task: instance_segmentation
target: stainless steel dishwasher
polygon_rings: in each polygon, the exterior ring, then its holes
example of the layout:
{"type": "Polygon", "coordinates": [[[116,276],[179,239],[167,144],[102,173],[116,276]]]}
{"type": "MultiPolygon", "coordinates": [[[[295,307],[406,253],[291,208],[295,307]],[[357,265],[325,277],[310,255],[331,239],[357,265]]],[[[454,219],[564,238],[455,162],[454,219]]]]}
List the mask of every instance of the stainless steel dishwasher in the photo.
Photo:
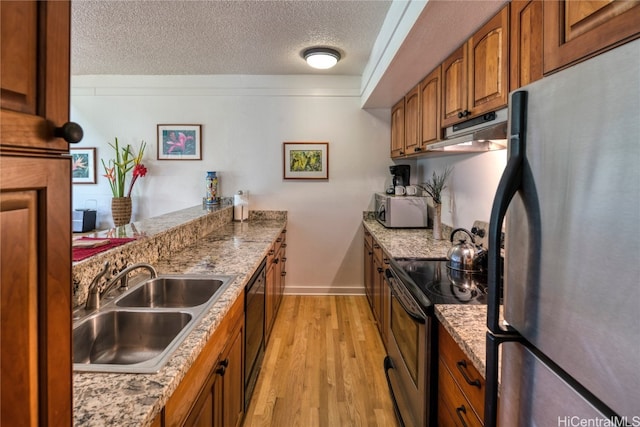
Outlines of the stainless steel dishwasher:
{"type": "Polygon", "coordinates": [[[266,258],[265,258],[246,286],[245,291],[245,370],[244,374],[245,396],[244,406],[246,411],[248,407],[258,376],[264,355],[265,348],[264,337],[265,301],[266,269],[266,258]]]}

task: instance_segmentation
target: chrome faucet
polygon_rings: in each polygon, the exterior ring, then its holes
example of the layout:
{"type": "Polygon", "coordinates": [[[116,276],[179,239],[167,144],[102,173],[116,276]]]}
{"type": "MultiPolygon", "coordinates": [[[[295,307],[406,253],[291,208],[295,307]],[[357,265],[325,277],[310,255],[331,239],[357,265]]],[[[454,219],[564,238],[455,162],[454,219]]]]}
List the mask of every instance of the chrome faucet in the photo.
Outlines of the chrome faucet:
{"type": "Polygon", "coordinates": [[[154,267],[146,263],[138,263],[127,267],[118,273],[115,277],[111,278],[109,272],[109,262],[106,262],[103,269],[92,281],[89,287],[89,293],[85,307],[86,310],[94,310],[99,308],[102,298],[110,292],[119,281],[122,289],[128,289],[128,274],[132,271],[141,268],[148,270],[152,279],[157,277],[157,272],[154,267]],[[107,280],[107,281],[101,293],[99,285],[103,277],[107,280]]]}

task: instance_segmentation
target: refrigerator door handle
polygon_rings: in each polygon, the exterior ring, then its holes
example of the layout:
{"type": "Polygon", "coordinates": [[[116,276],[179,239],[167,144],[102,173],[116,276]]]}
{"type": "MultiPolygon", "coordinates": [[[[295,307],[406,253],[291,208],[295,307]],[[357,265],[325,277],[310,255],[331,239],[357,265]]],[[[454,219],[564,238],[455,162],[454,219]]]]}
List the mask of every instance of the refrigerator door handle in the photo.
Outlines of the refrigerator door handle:
{"type": "Polygon", "coordinates": [[[527,91],[517,91],[512,94],[511,101],[511,113],[509,147],[509,157],[505,169],[499,183],[493,203],[490,218],[488,233],[488,293],[487,326],[491,332],[498,334],[506,332],[499,325],[500,287],[501,283],[500,262],[501,235],[504,219],[508,206],[521,185],[522,167],[525,156],[526,140],[526,123],[527,91]]]}

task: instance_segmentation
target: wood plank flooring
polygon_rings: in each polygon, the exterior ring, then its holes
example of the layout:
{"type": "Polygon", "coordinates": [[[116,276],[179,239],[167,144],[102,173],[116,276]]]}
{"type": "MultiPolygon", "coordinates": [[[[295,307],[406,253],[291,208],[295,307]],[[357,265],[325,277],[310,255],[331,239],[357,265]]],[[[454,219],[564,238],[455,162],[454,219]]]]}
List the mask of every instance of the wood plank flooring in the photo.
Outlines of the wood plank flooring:
{"type": "Polygon", "coordinates": [[[258,381],[244,421],[244,427],[308,427],[369,426],[392,427],[397,426],[383,368],[385,351],[365,296],[285,296],[278,314],[267,349],[258,381]]]}

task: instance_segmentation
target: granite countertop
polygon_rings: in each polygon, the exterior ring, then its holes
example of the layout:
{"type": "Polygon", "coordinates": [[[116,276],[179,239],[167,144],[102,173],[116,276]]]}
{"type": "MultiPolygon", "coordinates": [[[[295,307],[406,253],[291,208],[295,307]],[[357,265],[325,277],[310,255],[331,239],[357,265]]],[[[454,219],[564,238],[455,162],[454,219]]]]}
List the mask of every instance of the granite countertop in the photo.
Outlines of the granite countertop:
{"type": "MultiPolygon", "coordinates": [[[[437,318],[458,344],[479,372],[484,376],[486,355],[485,351],[486,335],[486,305],[449,305],[435,304],[435,313],[437,318]]],[[[451,245],[450,240],[434,240],[431,229],[387,229],[375,220],[365,217],[362,224],[375,238],[389,256],[393,258],[402,257],[445,257],[451,245]]],[[[445,231],[444,236],[449,235],[445,231]]]]}
{"type": "Polygon", "coordinates": [[[160,274],[184,273],[189,274],[228,274],[237,276],[196,327],[174,353],[166,365],[157,374],[122,374],[73,372],[73,399],[74,425],[91,426],[115,425],[122,426],[148,426],[160,412],[191,366],[210,337],[215,331],[221,320],[244,289],[252,274],[258,267],[271,245],[286,225],[286,214],[276,219],[263,219],[259,216],[254,220],[242,223],[228,222],[181,249],[171,251],[169,256],[160,256],[154,264],[160,274]]]}

